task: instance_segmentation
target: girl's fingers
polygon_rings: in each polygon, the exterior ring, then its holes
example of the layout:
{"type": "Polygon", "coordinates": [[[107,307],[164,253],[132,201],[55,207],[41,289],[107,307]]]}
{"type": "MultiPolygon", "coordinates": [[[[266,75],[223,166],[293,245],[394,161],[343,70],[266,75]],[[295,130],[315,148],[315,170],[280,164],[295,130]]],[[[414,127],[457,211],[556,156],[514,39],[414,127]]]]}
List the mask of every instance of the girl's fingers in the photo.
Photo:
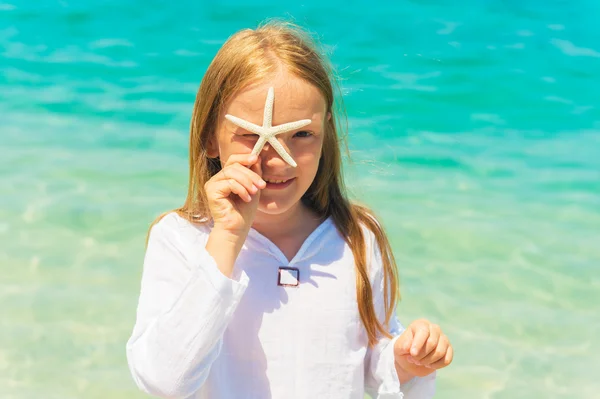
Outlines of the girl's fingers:
{"type": "Polygon", "coordinates": [[[241,166],[237,167],[231,166],[221,170],[217,175],[217,180],[225,180],[225,181],[233,179],[246,188],[247,191],[252,194],[255,194],[258,190],[257,186],[254,184],[253,180],[246,171],[253,173],[246,168],[241,166]]]}
{"type": "Polygon", "coordinates": [[[444,357],[433,363],[429,365],[430,368],[435,369],[440,369],[447,366],[452,362],[453,358],[453,346],[449,345],[444,357]]]}
{"type": "MultiPolygon", "coordinates": [[[[259,188],[263,188],[266,187],[266,182],[262,178],[255,170],[251,170],[250,168],[260,170],[260,167],[256,168],[256,163],[251,165],[247,167],[240,163],[233,163],[226,166],[219,172],[222,176],[220,178],[229,178],[230,174],[227,172],[235,170],[247,176],[252,182],[255,185],[259,188]]],[[[218,173],[216,178],[220,177],[218,173]]],[[[233,154],[230,158],[235,156],[233,154]]]]}
{"type": "Polygon", "coordinates": [[[416,358],[424,356],[425,344],[429,337],[430,331],[426,326],[421,324],[421,325],[414,327],[414,336],[411,347],[410,351],[410,355],[414,358],[416,358]]]}
{"type": "Polygon", "coordinates": [[[408,330],[405,330],[400,339],[401,339],[401,354],[409,354],[410,352],[411,347],[413,343],[414,337],[413,331],[410,329],[406,329],[408,330]]]}
{"type": "Polygon", "coordinates": [[[228,158],[223,167],[227,167],[237,163],[248,167],[256,163],[256,162],[258,158],[256,155],[250,154],[233,154],[228,157],[228,158]]]}
{"type": "Polygon", "coordinates": [[[438,343],[434,350],[427,355],[418,361],[423,365],[428,366],[434,363],[443,358],[444,358],[450,346],[449,342],[446,336],[442,334],[439,339],[438,343]]]}
{"type": "Polygon", "coordinates": [[[395,343],[394,348],[395,357],[407,355],[410,353],[410,348],[412,343],[413,335],[412,329],[408,328],[408,329],[404,330],[395,343]]]}
{"type": "Polygon", "coordinates": [[[436,324],[429,324],[429,336],[423,348],[416,357],[419,362],[425,364],[419,360],[424,358],[433,352],[437,348],[441,333],[441,329],[436,324]]]}
{"type": "Polygon", "coordinates": [[[266,182],[262,179],[261,174],[256,172],[258,171],[260,172],[260,166],[256,163],[249,167],[245,167],[240,164],[235,164],[230,166],[239,170],[246,174],[253,182],[257,187],[262,188],[266,187],[266,182]]]}
{"type": "Polygon", "coordinates": [[[215,187],[218,192],[224,197],[228,196],[232,193],[238,195],[242,200],[249,203],[252,199],[250,194],[244,186],[234,179],[225,179],[215,182],[215,187]]]}
{"type": "Polygon", "coordinates": [[[257,160],[250,168],[250,170],[254,172],[259,178],[260,176],[260,181],[262,188],[266,187],[266,183],[262,178],[262,176],[261,159],[259,155],[257,158],[257,160]],[[265,183],[264,186],[263,186],[261,182],[265,183]]]}

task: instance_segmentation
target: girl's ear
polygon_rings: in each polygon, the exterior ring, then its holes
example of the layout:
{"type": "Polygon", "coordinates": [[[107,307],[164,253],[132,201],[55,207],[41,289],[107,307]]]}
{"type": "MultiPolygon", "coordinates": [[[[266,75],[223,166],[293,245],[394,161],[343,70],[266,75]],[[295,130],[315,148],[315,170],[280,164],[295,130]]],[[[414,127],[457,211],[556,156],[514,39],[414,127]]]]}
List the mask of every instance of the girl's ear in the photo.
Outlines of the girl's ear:
{"type": "Polygon", "coordinates": [[[331,116],[331,112],[328,112],[327,115],[327,120],[329,121],[330,120],[332,115],[331,116]]]}
{"type": "Polygon", "coordinates": [[[216,136],[216,134],[215,134],[208,140],[207,145],[207,154],[209,158],[217,158],[219,155],[219,151],[218,144],[216,136]]]}

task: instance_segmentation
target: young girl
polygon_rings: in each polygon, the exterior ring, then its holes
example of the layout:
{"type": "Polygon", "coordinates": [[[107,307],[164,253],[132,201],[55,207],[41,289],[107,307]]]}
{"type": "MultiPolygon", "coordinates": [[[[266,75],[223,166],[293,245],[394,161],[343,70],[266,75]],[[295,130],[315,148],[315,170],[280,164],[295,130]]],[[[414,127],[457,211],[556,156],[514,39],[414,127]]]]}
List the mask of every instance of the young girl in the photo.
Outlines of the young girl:
{"type": "Polygon", "coordinates": [[[239,31],[224,44],[210,65],[198,91],[191,122],[189,192],[184,206],[160,218],[150,230],[135,326],[126,348],[129,366],[136,384],[147,393],[166,398],[292,398],[363,399],[365,392],[378,398],[431,398],[435,388],[435,370],[447,366],[452,361],[452,348],[439,327],[423,319],[412,323],[404,330],[394,315],[398,296],[396,264],[385,233],[370,211],[349,201],[342,182],[341,157],[333,105],[334,99],[330,69],[307,35],[293,25],[269,23],[257,29],[239,31]]]}

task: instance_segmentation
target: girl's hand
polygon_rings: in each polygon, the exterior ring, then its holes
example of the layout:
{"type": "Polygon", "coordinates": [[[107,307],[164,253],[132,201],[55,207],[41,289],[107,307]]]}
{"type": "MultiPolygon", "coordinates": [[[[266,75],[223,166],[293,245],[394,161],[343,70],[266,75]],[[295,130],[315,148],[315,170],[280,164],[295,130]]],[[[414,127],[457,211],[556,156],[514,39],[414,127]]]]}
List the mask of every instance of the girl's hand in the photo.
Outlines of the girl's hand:
{"type": "Polygon", "coordinates": [[[214,222],[215,228],[237,235],[247,234],[255,216],[260,196],[260,190],[266,187],[266,183],[261,177],[260,161],[256,155],[246,154],[235,154],[230,156],[220,172],[211,178],[204,186],[207,195],[209,209],[214,222]]]}
{"type": "Polygon", "coordinates": [[[396,368],[401,382],[405,382],[414,376],[425,376],[431,373],[435,370],[448,366],[452,361],[453,357],[453,349],[446,335],[443,334],[439,326],[424,319],[413,321],[408,327],[400,336],[395,343],[394,351],[395,355],[396,368]]]}

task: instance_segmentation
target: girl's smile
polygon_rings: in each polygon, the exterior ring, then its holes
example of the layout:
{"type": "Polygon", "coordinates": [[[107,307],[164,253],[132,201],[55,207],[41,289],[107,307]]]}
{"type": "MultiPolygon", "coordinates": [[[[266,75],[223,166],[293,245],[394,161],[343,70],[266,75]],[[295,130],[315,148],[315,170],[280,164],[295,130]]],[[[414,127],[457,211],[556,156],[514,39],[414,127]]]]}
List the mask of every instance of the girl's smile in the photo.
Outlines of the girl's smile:
{"type": "Polygon", "coordinates": [[[280,190],[284,189],[288,187],[293,183],[295,179],[294,177],[290,178],[283,178],[285,179],[279,178],[280,179],[274,178],[265,178],[263,175],[263,181],[264,179],[267,184],[265,188],[265,189],[269,189],[280,190]]]}

